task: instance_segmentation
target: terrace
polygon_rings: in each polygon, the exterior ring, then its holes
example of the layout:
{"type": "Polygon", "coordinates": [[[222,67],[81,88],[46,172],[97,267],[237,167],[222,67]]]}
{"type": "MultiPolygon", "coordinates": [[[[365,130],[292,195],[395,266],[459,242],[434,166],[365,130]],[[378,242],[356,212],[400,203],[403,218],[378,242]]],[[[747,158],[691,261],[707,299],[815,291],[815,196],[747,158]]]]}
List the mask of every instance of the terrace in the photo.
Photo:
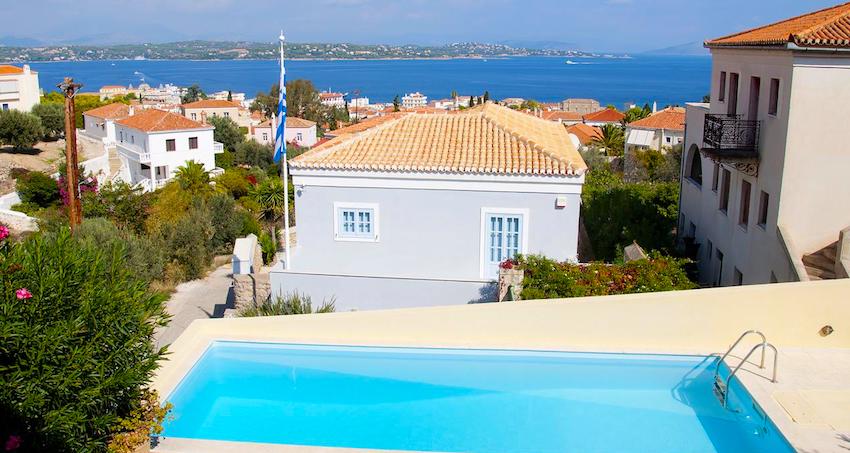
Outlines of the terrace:
{"type": "MultiPolygon", "coordinates": [[[[158,373],[153,385],[166,400],[213,342],[226,340],[307,345],[330,345],[544,351],[589,351],[607,353],[710,355],[722,354],[741,333],[752,328],[762,331],[779,350],[779,372],[776,384],[770,381],[772,359],[768,353],[767,366],[760,370],[755,363],[746,363],[736,377],[782,434],[799,451],[838,451],[850,447],[850,415],[846,410],[850,394],[850,304],[846,304],[846,294],[850,293],[850,280],[827,281],[709,289],[690,291],[556,300],[298,316],[195,321],[172,346],[170,360],[158,373]]],[[[165,437],[154,451],[243,451],[246,443],[165,437]]],[[[251,444],[254,450],[288,452],[367,451],[338,448],[251,444]]],[[[733,367],[756,340],[748,339],[725,362],[733,367]]]]}

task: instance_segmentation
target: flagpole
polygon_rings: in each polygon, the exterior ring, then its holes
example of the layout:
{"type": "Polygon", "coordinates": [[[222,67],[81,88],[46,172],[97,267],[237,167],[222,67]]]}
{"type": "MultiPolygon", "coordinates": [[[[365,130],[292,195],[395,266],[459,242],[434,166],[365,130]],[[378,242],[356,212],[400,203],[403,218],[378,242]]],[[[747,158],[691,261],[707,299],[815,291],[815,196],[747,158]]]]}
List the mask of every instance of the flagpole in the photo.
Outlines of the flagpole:
{"type": "MultiPolygon", "coordinates": [[[[288,177],[287,154],[285,136],[285,116],[281,115],[276,121],[283,122],[284,130],[280,138],[281,142],[281,152],[282,156],[281,160],[284,195],[284,231],[285,269],[290,271],[291,267],[290,244],[289,198],[288,185],[288,177]]],[[[282,30],[279,37],[280,45],[281,85],[280,89],[285,103],[285,80],[284,57],[284,44],[285,38],[282,30]]]]}

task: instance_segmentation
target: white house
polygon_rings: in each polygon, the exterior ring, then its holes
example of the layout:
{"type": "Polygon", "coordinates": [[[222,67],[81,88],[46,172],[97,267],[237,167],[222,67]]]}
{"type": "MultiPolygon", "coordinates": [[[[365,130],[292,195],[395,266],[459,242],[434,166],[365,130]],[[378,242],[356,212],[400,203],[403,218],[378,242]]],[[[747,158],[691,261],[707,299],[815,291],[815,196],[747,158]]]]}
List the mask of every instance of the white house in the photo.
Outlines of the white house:
{"type": "Polygon", "coordinates": [[[402,97],[402,107],[406,109],[412,109],[424,107],[428,104],[427,97],[426,96],[418,92],[413,93],[409,93],[402,97]]]}
{"type": "Polygon", "coordinates": [[[244,103],[246,98],[246,94],[241,92],[235,92],[229,91],[223,90],[225,91],[220,91],[209,94],[209,99],[226,101],[230,98],[229,100],[236,103],[244,103]]]}
{"type": "Polygon", "coordinates": [[[806,280],[845,276],[850,263],[850,177],[850,130],[847,111],[850,98],[850,29],[841,25],[850,17],[850,4],[843,4],[826,10],[706,42],[713,56],[710,104],[689,104],[683,161],[679,234],[698,260],[701,282],[716,286],[806,280]]]}
{"type": "MultiPolygon", "coordinates": [[[[295,117],[288,117],[286,120],[284,138],[287,143],[296,143],[300,146],[305,147],[313,147],[317,142],[317,126],[315,122],[295,117]]],[[[275,137],[272,129],[270,120],[266,120],[258,125],[250,127],[250,137],[262,144],[273,144],[275,137]]]]}
{"type": "Polygon", "coordinates": [[[153,109],[148,109],[127,118],[116,121],[117,149],[122,162],[122,179],[133,185],[139,184],[146,190],[154,190],[163,186],[171,179],[177,169],[190,161],[201,163],[207,171],[215,171],[215,154],[223,152],[223,145],[213,140],[213,126],[196,122],[177,114],[153,109]]]}
{"type": "Polygon", "coordinates": [[[203,121],[207,118],[216,116],[230,118],[241,127],[246,127],[250,126],[251,120],[250,112],[242,107],[240,103],[233,101],[210,99],[205,99],[181,105],[181,113],[186,117],[194,121],[203,121]]]}
{"type": "Polygon", "coordinates": [[[489,104],[457,114],[405,114],[359,132],[348,133],[318,146],[291,161],[291,173],[296,192],[297,244],[288,263],[278,263],[271,273],[271,284],[275,296],[300,291],[317,302],[334,297],[338,311],[494,301],[499,264],[519,253],[540,253],[559,260],[577,260],[579,207],[586,166],[563,126],[493,104],[489,104]]]}
{"type": "Polygon", "coordinates": [[[684,140],[685,120],[685,109],[680,107],[671,107],[660,111],[640,120],[627,124],[625,133],[626,139],[626,152],[636,149],[651,149],[660,151],[666,148],[671,148],[679,144],[684,140]]]}
{"type": "Polygon", "coordinates": [[[340,108],[345,107],[345,103],[344,94],[335,92],[321,92],[319,95],[320,101],[323,105],[340,108]]]}
{"type": "Polygon", "coordinates": [[[113,103],[90,110],[83,113],[84,125],[83,133],[88,136],[97,140],[101,140],[105,145],[110,146],[115,144],[117,140],[115,122],[132,116],[135,108],[122,103],[113,103]]]}
{"type": "Polygon", "coordinates": [[[0,65],[0,110],[8,110],[13,109],[23,111],[30,111],[33,106],[40,103],[40,88],[39,84],[38,73],[30,69],[29,64],[22,67],[7,65],[0,65]]]}

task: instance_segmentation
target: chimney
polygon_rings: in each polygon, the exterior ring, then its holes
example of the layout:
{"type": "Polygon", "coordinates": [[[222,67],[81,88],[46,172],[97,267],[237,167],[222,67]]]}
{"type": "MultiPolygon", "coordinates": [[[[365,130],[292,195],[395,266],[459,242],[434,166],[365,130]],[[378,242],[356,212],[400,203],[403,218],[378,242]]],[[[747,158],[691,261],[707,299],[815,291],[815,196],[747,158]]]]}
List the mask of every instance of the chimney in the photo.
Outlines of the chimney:
{"type": "Polygon", "coordinates": [[[205,111],[202,111],[200,117],[201,115],[201,123],[203,124],[207,124],[207,116],[205,111]]]}
{"type": "Polygon", "coordinates": [[[131,105],[130,104],[128,111],[129,116],[133,116],[135,113],[135,107],[131,105]]]}
{"type": "Polygon", "coordinates": [[[23,72],[28,75],[31,74],[31,69],[29,65],[25,64],[23,67],[23,72]]]}
{"type": "Polygon", "coordinates": [[[657,113],[657,102],[653,102],[653,106],[652,111],[653,114],[657,113]]]}

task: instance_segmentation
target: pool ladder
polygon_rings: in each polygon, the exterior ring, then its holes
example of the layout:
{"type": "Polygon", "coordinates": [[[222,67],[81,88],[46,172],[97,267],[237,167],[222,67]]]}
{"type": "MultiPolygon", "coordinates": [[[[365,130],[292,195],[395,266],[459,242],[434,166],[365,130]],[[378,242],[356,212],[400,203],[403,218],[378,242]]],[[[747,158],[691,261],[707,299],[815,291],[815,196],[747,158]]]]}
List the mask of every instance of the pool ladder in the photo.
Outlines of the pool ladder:
{"type": "Polygon", "coordinates": [[[728,388],[731,381],[741,367],[757,350],[761,350],[761,358],[759,368],[765,369],[765,361],[766,349],[772,349],[774,358],[771,382],[777,383],[778,350],[772,344],[768,343],[765,336],[762,332],[754,330],[750,330],[743,333],[717,362],[715,371],[714,382],[714,391],[724,408],[727,408],[728,398],[728,388]],[[738,345],[743,339],[750,335],[757,335],[761,337],[762,342],[753,347],[743,358],[740,362],[724,380],[720,374],[720,366],[727,357],[738,345]]]}

